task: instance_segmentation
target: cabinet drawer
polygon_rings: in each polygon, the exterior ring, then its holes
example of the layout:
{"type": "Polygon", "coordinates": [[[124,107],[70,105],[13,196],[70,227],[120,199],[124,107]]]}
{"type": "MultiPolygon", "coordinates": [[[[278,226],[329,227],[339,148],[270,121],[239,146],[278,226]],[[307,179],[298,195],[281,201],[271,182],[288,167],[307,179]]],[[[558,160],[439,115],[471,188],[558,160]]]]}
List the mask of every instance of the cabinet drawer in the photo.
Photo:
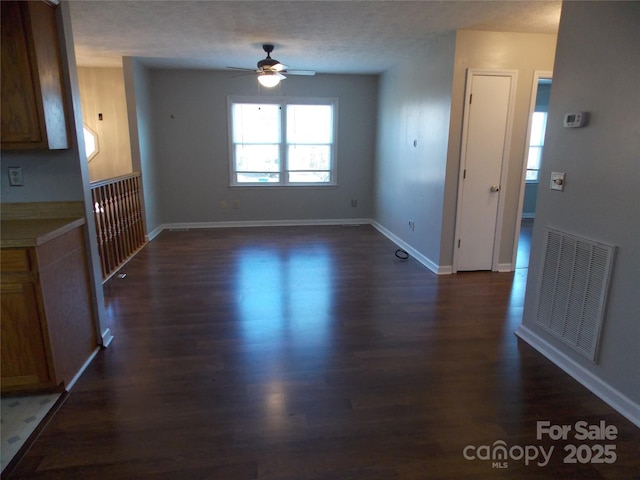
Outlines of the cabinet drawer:
{"type": "Polygon", "coordinates": [[[28,271],[31,269],[29,257],[28,249],[20,248],[22,249],[2,249],[0,255],[0,269],[3,273],[28,271]]]}

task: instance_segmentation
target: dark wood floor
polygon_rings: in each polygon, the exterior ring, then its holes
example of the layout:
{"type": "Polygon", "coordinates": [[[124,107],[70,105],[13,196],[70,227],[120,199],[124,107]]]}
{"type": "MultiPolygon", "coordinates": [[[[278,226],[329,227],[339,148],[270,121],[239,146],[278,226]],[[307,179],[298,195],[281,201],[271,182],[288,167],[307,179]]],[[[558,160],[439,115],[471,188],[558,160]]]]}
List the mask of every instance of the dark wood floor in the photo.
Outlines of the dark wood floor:
{"type": "Polygon", "coordinates": [[[104,288],[115,342],[95,359],[36,442],[13,471],[11,478],[86,479],[213,479],[341,480],[533,478],[628,479],[640,476],[640,430],[513,335],[521,319],[526,269],[513,274],[482,272],[437,277],[413,260],[402,262],[394,256],[395,246],[370,226],[230,229],[164,232],[126,266],[126,279],[112,278],[104,288]],[[573,425],[582,419],[593,425],[602,420],[619,429],[617,440],[585,444],[615,444],[617,459],[613,464],[563,464],[565,441],[536,440],[536,421],[573,425]],[[509,446],[555,447],[548,466],[525,465],[524,459],[509,459],[507,469],[492,468],[491,460],[466,460],[462,454],[466,446],[492,445],[501,439],[509,446]]]}

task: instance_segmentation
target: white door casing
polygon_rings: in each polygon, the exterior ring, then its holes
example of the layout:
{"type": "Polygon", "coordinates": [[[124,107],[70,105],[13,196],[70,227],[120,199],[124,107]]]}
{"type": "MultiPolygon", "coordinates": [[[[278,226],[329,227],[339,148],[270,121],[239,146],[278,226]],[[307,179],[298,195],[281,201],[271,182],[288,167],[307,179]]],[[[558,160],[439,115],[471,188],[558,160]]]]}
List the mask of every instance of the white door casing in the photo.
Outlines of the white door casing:
{"type": "Polygon", "coordinates": [[[504,195],[508,160],[517,71],[495,71],[468,69],[462,139],[454,253],[454,271],[477,270],[497,270],[504,195]]]}
{"type": "Polygon", "coordinates": [[[536,106],[536,102],[539,80],[546,79],[552,80],[553,76],[553,71],[540,71],[536,70],[533,75],[532,88],[530,102],[527,130],[525,141],[520,188],[517,212],[514,247],[512,255],[512,261],[513,269],[515,269],[518,251],[518,245],[520,236],[526,183],[527,164],[531,131],[532,121],[536,106]]]}

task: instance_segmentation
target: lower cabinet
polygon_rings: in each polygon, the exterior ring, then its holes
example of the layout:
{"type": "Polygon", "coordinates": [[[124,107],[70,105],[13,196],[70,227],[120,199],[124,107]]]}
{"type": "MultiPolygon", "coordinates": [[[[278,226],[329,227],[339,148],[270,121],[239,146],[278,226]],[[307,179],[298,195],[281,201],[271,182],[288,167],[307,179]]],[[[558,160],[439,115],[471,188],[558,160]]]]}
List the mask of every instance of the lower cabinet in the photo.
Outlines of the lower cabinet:
{"type": "Polygon", "coordinates": [[[26,389],[37,387],[55,387],[53,376],[50,370],[51,360],[48,356],[47,342],[41,321],[42,317],[37,307],[37,299],[36,286],[33,282],[2,284],[0,288],[1,304],[1,331],[2,387],[3,391],[26,389]]]}
{"type": "Polygon", "coordinates": [[[40,246],[23,248],[3,248],[0,256],[1,268],[0,302],[1,306],[1,393],[62,390],[73,380],[96,349],[97,338],[91,301],[83,229],[77,228],[40,246]]]}

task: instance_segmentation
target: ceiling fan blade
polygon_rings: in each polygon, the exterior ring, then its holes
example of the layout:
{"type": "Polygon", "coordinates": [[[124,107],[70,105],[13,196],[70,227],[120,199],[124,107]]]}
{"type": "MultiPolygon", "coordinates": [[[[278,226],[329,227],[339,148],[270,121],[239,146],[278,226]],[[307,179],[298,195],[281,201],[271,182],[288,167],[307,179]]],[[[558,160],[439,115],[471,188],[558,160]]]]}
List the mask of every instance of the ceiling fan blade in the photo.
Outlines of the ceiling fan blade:
{"type": "Polygon", "coordinates": [[[228,66],[225,68],[236,70],[241,70],[243,71],[254,72],[255,74],[256,70],[255,69],[239,67],[228,66]]]}
{"type": "Polygon", "coordinates": [[[315,71],[305,70],[286,70],[282,72],[285,73],[292,75],[309,76],[313,76],[317,73],[315,71]]]}

